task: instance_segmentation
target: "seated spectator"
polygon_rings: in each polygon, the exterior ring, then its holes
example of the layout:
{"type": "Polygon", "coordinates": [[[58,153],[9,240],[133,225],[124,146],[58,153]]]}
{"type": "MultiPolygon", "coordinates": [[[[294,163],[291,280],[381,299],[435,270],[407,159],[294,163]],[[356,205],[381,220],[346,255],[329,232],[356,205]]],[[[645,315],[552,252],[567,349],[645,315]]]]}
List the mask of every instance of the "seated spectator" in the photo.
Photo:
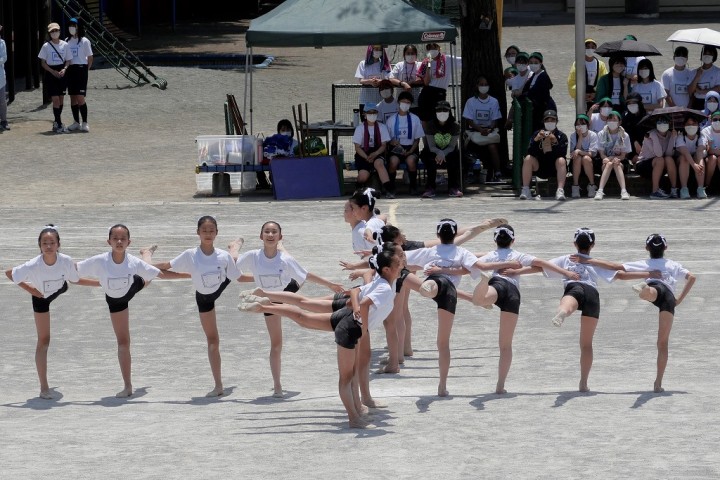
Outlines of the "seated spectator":
{"type": "Polygon", "coordinates": [[[385,50],[382,45],[372,45],[367,47],[365,58],[359,62],[355,75],[359,82],[364,88],[361,89],[359,100],[360,106],[371,102],[377,104],[381,99],[376,89],[379,85],[381,80],[385,79],[389,76],[390,70],[390,64],[385,50]]]}
{"type": "Polygon", "coordinates": [[[674,51],[674,66],[664,71],[661,78],[661,82],[666,93],[666,102],[669,107],[675,106],[688,107],[690,103],[689,86],[695,76],[695,72],[687,66],[688,56],[688,48],[679,45],[674,51]]]}
{"type": "Polygon", "coordinates": [[[467,146],[469,151],[475,153],[483,147],[487,148],[490,158],[495,181],[500,181],[502,176],[500,158],[498,146],[501,140],[498,129],[502,116],[497,99],[489,95],[489,84],[487,79],[483,74],[478,77],[477,95],[469,98],[464,107],[462,116],[465,121],[469,142],[467,146]]]}
{"type": "Polygon", "coordinates": [[[398,97],[399,107],[398,113],[390,117],[386,124],[390,137],[388,158],[389,156],[388,169],[392,194],[396,193],[395,184],[397,168],[400,163],[406,163],[409,181],[409,187],[410,195],[417,195],[417,163],[420,140],[424,135],[420,118],[409,111],[413,101],[412,93],[403,90],[398,97]]]}
{"type": "Polygon", "coordinates": [[[589,119],[584,113],[577,116],[575,123],[575,130],[570,136],[570,148],[571,164],[573,176],[572,198],[580,198],[580,189],[579,182],[581,171],[584,171],[588,179],[587,194],[588,198],[594,198],[597,190],[594,181],[594,163],[598,155],[598,139],[597,134],[588,128],[589,123],[589,119]]]}
{"type": "Polygon", "coordinates": [[[458,148],[458,143],[461,130],[460,126],[451,114],[451,107],[448,101],[440,101],[435,106],[436,118],[429,122],[425,134],[425,148],[420,155],[426,168],[426,191],[422,194],[423,198],[435,198],[437,168],[447,168],[449,197],[462,197],[464,193],[460,190],[461,170],[461,161],[458,148]]]}
{"type": "MultiPolygon", "coordinates": [[[[585,111],[589,110],[596,100],[596,87],[598,79],[608,73],[605,63],[594,56],[595,51],[597,44],[593,39],[589,38],[585,40],[585,69],[586,83],[585,100],[586,104],[585,111]]],[[[570,95],[574,100],[576,97],[576,65],[573,61],[567,80],[568,90],[570,95]]]]}
{"type": "Polygon", "coordinates": [[[652,178],[652,192],[650,199],[657,199],[678,198],[676,185],[677,181],[675,163],[673,159],[673,151],[677,134],[669,131],[670,119],[662,116],[656,123],[656,128],[651,130],[645,138],[635,167],[637,173],[646,178],[652,178]],[[659,187],[660,180],[666,170],[671,183],[670,195],[659,187]]]}
{"type": "Polygon", "coordinates": [[[394,96],[394,91],[392,83],[388,80],[382,80],[378,86],[378,90],[379,94],[382,99],[377,105],[378,111],[378,121],[386,125],[388,119],[392,116],[398,113],[398,102],[394,96]]]}
{"type": "Polygon", "coordinates": [[[621,191],[620,199],[628,201],[630,197],[626,189],[624,170],[626,166],[626,155],[632,151],[632,144],[629,136],[621,126],[621,114],[616,111],[612,111],[608,118],[607,124],[598,134],[598,150],[602,163],[602,174],[594,200],[601,200],[605,197],[604,188],[610,176],[611,172],[615,172],[621,191]]]}
{"type": "Polygon", "coordinates": [[[613,105],[612,100],[608,97],[604,97],[599,100],[599,102],[591,106],[586,115],[590,118],[589,129],[597,134],[605,127],[608,117],[613,110],[613,105]]]}
{"type": "Polygon", "coordinates": [[[706,151],[701,139],[698,122],[696,119],[689,117],[685,120],[683,131],[678,133],[675,144],[675,158],[678,165],[678,171],[680,183],[680,199],[691,199],[688,187],[688,183],[690,167],[693,169],[697,184],[697,198],[702,199],[707,198],[704,187],[705,183],[705,156],[706,151]]]}
{"type": "Polygon", "coordinates": [[[706,152],[706,169],[705,185],[710,185],[711,181],[720,158],[720,111],[715,111],[711,116],[711,122],[709,126],[705,127],[702,131],[702,135],[701,142],[706,152]]]}
{"type": "Polygon", "coordinates": [[[646,114],[640,95],[636,93],[630,93],[626,99],[626,103],[622,121],[623,128],[630,137],[632,145],[632,150],[626,157],[634,166],[637,161],[644,138],[650,129],[640,123],[646,114]]]}
{"type": "Polygon", "coordinates": [[[629,81],[625,76],[625,71],[627,64],[626,58],[614,56],[609,59],[610,70],[608,74],[601,77],[598,81],[596,89],[596,98],[610,98],[613,105],[613,109],[617,111],[622,111],[624,104],[625,98],[628,92],[628,85],[629,81]]]}
{"type": "Polygon", "coordinates": [[[384,162],[384,157],[386,150],[386,143],[391,139],[384,124],[378,122],[378,107],[373,103],[368,103],[364,108],[365,118],[363,122],[355,128],[353,139],[355,150],[355,162],[358,173],[357,179],[358,187],[362,188],[373,172],[377,171],[384,190],[388,198],[395,198],[389,188],[389,177],[384,162]]]}
{"type": "Polygon", "coordinates": [[[549,178],[552,174],[556,175],[558,187],[555,196],[556,200],[565,200],[564,188],[567,172],[567,163],[566,158],[568,146],[567,136],[557,128],[558,116],[554,110],[548,110],[543,113],[543,128],[536,131],[531,138],[528,150],[528,155],[524,158],[522,166],[522,188],[519,198],[526,201],[531,195],[529,186],[534,172],[540,178],[549,178]]]}
{"type": "Polygon", "coordinates": [[[717,50],[715,46],[704,45],[701,54],[701,59],[702,65],[695,70],[695,76],[688,89],[689,93],[692,98],[692,108],[697,109],[701,109],[704,103],[706,95],[711,91],[720,92],[720,69],[713,64],[717,59],[717,50]]]}
{"type": "Polygon", "coordinates": [[[640,94],[643,103],[647,112],[651,113],[657,108],[663,108],[666,95],[665,90],[660,82],[655,79],[654,68],[652,62],[648,59],[642,59],[638,64],[638,78],[637,82],[633,81],[630,82],[630,91],[636,93],[640,94]]]}
{"type": "Polygon", "coordinates": [[[710,125],[711,119],[711,115],[717,111],[720,111],[720,93],[713,91],[709,91],[706,96],[703,112],[706,116],[706,119],[701,122],[699,126],[701,130],[710,125]]]}

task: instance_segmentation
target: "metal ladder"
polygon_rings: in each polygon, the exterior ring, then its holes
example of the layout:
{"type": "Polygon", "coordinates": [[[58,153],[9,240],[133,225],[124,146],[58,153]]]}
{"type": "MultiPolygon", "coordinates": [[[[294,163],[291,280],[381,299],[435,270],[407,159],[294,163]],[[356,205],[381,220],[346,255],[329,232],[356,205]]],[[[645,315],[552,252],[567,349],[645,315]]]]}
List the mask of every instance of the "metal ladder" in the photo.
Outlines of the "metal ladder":
{"type": "Polygon", "coordinates": [[[93,50],[100,54],[121,74],[136,85],[149,84],[163,90],[167,88],[167,81],[157,76],[131,51],[116,37],[105,28],[97,19],[76,0],[54,0],[56,4],[67,16],[76,18],[83,23],[87,35],[93,44],[93,50]]]}

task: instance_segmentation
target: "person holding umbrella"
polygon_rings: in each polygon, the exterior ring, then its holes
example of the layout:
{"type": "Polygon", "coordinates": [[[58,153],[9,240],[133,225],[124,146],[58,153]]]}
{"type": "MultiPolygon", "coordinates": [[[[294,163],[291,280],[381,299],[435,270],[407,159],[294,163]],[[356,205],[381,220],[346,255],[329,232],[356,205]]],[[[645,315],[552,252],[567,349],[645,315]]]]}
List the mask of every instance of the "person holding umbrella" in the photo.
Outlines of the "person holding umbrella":
{"type": "Polygon", "coordinates": [[[720,92],[720,69],[713,64],[717,59],[717,51],[716,47],[709,45],[704,45],[701,54],[702,66],[695,70],[695,76],[688,89],[690,94],[693,98],[692,103],[692,108],[699,110],[703,108],[705,98],[708,92],[713,91],[720,92]]]}
{"type": "Polygon", "coordinates": [[[695,72],[687,66],[688,56],[688,49],[683,46],[679,46],[674,51],[674,66],[664,71],[661,77],[661,80],[666,93],[666,101],[668,106],[673,106],[688,107],[690,103],[689,86],[695,76],[695,72]]]}

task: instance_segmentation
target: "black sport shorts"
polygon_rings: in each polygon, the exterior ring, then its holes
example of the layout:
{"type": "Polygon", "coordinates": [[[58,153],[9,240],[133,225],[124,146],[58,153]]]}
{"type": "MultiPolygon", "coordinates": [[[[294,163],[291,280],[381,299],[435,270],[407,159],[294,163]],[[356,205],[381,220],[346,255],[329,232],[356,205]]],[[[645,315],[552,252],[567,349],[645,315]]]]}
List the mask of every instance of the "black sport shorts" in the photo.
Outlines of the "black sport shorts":
{"type": "Polygon", "coordinates": [[[502,277],[494,276],[489,280],[488,284],[496,290],[498,298],[495,303],[500,309],[502,311],[518,314],[521,298],[519,290],[513,283],[502,277]]]}
{"type": "Polygon", "coordinates": [[[433,300],[436,302],[438,309],[442,309],[447,311],[450,313],[455,314],[457,302],[457,291],[455,286],[447,277],[440,275],[431,275],[426,278],[435,282],[438,286],[438,294],[433,300]]]}
{"type": "Polygon", "coordinates": [[[134,296],[138,292],[144,288],[146,282],[138,275],[133,275],[133,282],[128,291],[123,297],[117,298],[106,296],[106,301],[109,307],[110,313],[117,313],[126,310],[129,306],[129,302],[134,296]]]}
{"type": "Polygon", "coordinates": [[[331,318],[331,324],[335,334],[335,343],[342,347],[349,349],[354,349],[362,335],[362,329],[361,324],[354,319],[352,308],[345,307],[332,313],[331,318]]]}
{"type": "Polygon", "coordinates": [[[202,294],[196,291],[195,297],[199,312],[204,313],[214,310],[215,306],[215,302],[220,296],[226,288],[231,282],[227,277],[225,280],[218,288],[215,292],[208,294],[202,294]]]}
{"type": "Polygon", "coordinates": [[[64,282],[62,287],[57,291],[50,296],[46,298],[40,298],[32,296],[32,301],[33,311],[37,313],[45,313],[49,312],[50,303],[60,295],[64,293],[68,290],[67,282],[64,282]]]}
{"type": "Polygon", "coordinates": [[[660,312],[666,311],[674,315],[676,303],[676,299],[674,295],[666,285],[659,281],[649,281],[648,286],[657,290],[657,297],[653,304],[658,307],[660,312]]]}
{"type": "Polygon", "coordinates": [[[599,292],[593,286],[578,282],[569,282],[565,288],[564,295],[562,296],[571,296],[577,300],[578,304],[578,308],[581,312],[581,315],[598,319],[600,312],[599,292]]]}

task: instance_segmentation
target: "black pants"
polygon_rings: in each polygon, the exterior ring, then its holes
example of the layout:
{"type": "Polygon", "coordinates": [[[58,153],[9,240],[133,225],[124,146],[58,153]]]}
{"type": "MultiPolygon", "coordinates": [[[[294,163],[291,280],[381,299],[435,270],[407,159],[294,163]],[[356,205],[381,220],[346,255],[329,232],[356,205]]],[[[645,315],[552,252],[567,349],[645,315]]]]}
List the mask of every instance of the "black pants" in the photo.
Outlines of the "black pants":
{"type": "Polygon", "coordinates": [[[441,165],[437,165],[435,158],[435,154],[428,148],[424,148],[421,154],[421,158],[425,166],[427,178],[426,181],[426,188],[436,189],[436,180],[438,168],[446,168],[448,172],[448,189],[459,189],[460,185],[460,157],[457,149],[453,151],[446,157],[445,162],[441,165]]]}

